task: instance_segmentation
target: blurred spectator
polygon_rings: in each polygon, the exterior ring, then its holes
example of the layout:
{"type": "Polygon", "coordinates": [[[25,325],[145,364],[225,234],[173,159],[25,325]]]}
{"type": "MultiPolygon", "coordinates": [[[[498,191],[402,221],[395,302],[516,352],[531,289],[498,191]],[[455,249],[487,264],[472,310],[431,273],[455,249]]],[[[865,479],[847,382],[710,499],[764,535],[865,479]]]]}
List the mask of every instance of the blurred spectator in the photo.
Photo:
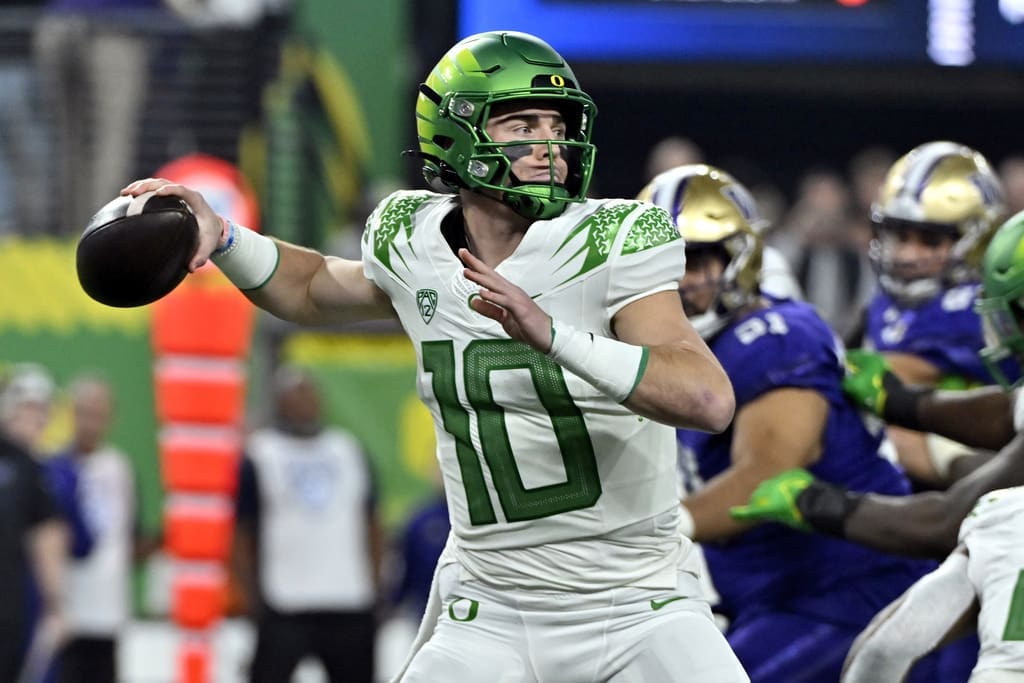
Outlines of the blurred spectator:
{"type": "MultiPolygon", "coordinates": [[[[4,51],[0,56],[0,132],[0,234],[33,234],[46,228],[45,166],[48,152],[45,129],[40,123],[36,84],[29,55],[4,51]]],[[[5,4],[4,24],[0,30],[0,40],[14,42],[13,36],[28,31],[41,0],[23,0],[5,4]]]]}
{"type": "Polygon", "coordinates": [[[1024,156],[1012,155],[1003,159],[998,168],[998,173],[1004,186],[1008,215],[1012,215],[1024,210],[1024,156]]]}
{"type": "Polygon", "coordinates": [[[41,468],[30,450],[47,425],[54,384],[46,370],[33,364],[21,364],[14,367],[0,392],[0,514],[5,522],[0,527],[0,588],[8,599],[0,600],[0,681],[40,680],[49,668],[66,634],[63,591],[68,542],[66,525],[60,515],[41,468]],[[38,594],[38,606],[30,602],[38,594]]]}
{"type": "Polygon", "coordinates": [[[211,27],[224,28],[239,28],[250,27],[269,16],[281,18],[287,15],[293,0],[164,0],[168,6],[176,12],[189,24],[197,28],[211,27]]]}
{"type": "Polygon", "coordinates": [[[851,159],[847,169],[853,193],[854,210],[858,219],[862,217],[870,223],[872,206],[876,199],[890,168],[896,159],[895,154],[888,148],[877,146],[871,146],[860,151],[851,159]]]}
{"type": "Polygon", "coordinates": [[[104,683],[117,681],[116,652],[118,638],[131,613],[131,573],[135,540],[136,501],[134,476],[127,456],[105,442],[114,410],[112,390],[108,383],[97,377],[82,377],[73,382],[70,389],[74,422],[71,442],[66,450],[49,460],[48,465],[54,479],[72,477],[78,480],[77,497],[85,516],[87,528],[94,539],[93,549],[88,555],[75,557],[68,568],[67,608],[69,640],[62,653],[60,678],[62,682],[104,683]]]}
{"type": "Polygon", "coordinates": [[[843,336],[861,307],[858,296],[863,287],[862,283],[873,279],[867,263],[862,261],[850,238],[851,214],[851,194],[841,176],[829,169],[813,169],[805,174],[800,184],[797,198],[779,229],[770,234],[769,241],[782,252],[792,266],[808,301],[815,305],[821,315],[832,328],[843,336]]]}
{"type": "Polygon", "coordinates": [[[848,164],[848,174],[852,192],[852,210],[848,230],[847,241],[859,262],[856,272],[858,277],[853,293],[852,308],[859,309],[858,314],[843,330],[845,340],[851,343],[862,335],[864,324],[863,312],[875,291],[876,283],[868,253],[870,243],[873,237],[872,207],[888,172],[896,157],[892,151],[883,147],[871,146],[857,153],[848,164]]]}
{"type": "Polygon", "coordinates": [[[375,487],[369,464],[361,446],[349,432],[324,426],[320,390],[307,372],[286,366],[276,373],[274,390],[276,424],[254,432],[248,440],[239,481],[235,563],[247,601],[257,623],[257,641],[249,676],[252,683],[287,681],[304,655],[318,656],[332,682],[373,682],[376,625],[375,608],[379,593],[382,535],[375,509],[375,487]]]}
{"type": "Polygon", "coordinates": [[[76,234],[98,208],[116,196],[118,191],[133,174],[141,109],[149,83],[149,60],[148,39],[139,29],[161,11],[162,0],[48,0],[34,33],[34,50],[46,107],[53,113],[54,145],[57,166],[54,185],[61,194],[55,203],[60,213],[53,217],[57,232],[76,234]]]}
{"type": "Polygon", "coordinates": [[[693,141],[687,138],[679,136],[670,136],[661,140],[654,145],[648,154],[645,167],[645,183],[663,172],[679,166],[702,163],[704,162],[704,154],[700,147],[693,141]]]}

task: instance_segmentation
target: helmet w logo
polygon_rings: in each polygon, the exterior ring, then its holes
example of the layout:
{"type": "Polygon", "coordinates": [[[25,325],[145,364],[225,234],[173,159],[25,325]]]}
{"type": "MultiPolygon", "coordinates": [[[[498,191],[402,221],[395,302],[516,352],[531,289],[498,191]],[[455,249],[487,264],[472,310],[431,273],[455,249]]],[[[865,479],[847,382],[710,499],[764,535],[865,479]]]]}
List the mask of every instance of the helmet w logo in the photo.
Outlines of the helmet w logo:
{"type": "Polygon", "coordinates": [[[416,292],[417,303],[421,317],[425,324],[429,324],[436,310],[438,298],[437,291],[430,289],[421,289],[416,292]]]}

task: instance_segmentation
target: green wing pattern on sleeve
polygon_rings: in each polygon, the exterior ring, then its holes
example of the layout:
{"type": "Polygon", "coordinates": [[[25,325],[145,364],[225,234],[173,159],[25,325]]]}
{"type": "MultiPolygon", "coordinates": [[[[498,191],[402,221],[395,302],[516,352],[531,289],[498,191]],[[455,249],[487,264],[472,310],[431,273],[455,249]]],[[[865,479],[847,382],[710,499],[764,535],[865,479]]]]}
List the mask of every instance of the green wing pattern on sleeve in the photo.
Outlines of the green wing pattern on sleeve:
{"type": "Polygon", "coordinates": [[[669,216],[663,209],[652,206],[643,211],[632,224],[624,242],[622,254],[630,254],[640,252],[681,238],[679,231],[673,224],[669,216]]]}
{"type": "Polygon", "coordinates": [[[563,268],[582,253],[586,254],[579,269],[560,283],[564,284],[584,274],[605,263],[609,258],[613,244],[624,220],[636,207],[636,203],[617,203],[603,206],[573,229],[555,252],[555,257],[562,252],[565,259],[558,267],[563,268]],[[581,234],[585,237],[584,243],[572,253],[563,253],[563,250],[572,242],[576,241],[581,234]]]}
{"type": "Polygon", "coordinates": [[[396,257],[404,264],[404,257],[393,247],[396,237],[403,232],[407,239],[411,238],[413,227],[412,217],[422,204],[433,195],[428,192],[410,192],[393,195],[381,212],[379,219],[371,234],[373,253],[376,259],[400,281],[405,282],[392,266],[392,255],[396,257]]]}

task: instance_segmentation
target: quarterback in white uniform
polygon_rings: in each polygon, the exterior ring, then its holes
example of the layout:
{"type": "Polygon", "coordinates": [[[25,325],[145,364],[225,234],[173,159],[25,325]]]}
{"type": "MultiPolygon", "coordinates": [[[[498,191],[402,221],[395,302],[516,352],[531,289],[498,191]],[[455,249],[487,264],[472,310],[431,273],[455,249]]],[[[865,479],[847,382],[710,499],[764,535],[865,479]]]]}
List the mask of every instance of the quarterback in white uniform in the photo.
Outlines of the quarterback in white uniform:
{"type": "Polygon", "coordinates": [[[728,377],[683,313],[675,287],[685,268],[684,244],[663,210],[635,201],[586,199],[596,150],[590,140],[596,107],[557,52],[536,37],[515,32],[489,32],[466,38],[448,51],[420,87],[415,114],[424,175],[436,192],[399,192],[382,201],[364,232],[362,263],[333,257],[267,238],[219,218],[196,191],[157,179],[137,180],[122,191],[135,196],[152,190],[183,197],[196,212],[201,234],[193,269],[209,258],[256,304],[282,318],[305,323],[325,323],[397,314],[417,350],[419,393],[433,414],[453,532],[434,579],[434,594],[401,681],[681,681],[729,683],[748,679],[715,624],[699,587],[674,490],[674,426],[721,432],[732,419],[735,403],[728,377]]]}
{"type": "MultiPolygon", "coordinates": [[[[419,355],[418,389],[433,415],[455,537],[451,550],[470,573],[502,586],[592,591],[624,585],[674,586],[676,567],[689,542],[677,533],[673,461],[663,455],[675,449],[672,429],[640,417],[577,376],[566,372],[524,343],[510,339],[497,321],[480,315],[466,303],[480,288],[464,276],[457,256],[447,244],[440,224],[459,206],[456,197],[425,192],[401,192],[384,200],[367,225],[364,255],[367,276],[388,294],[419,355]],[[398,224],[408,229],[381,235],[398,224]]],[[[496,269],[512,282],[529,282],[528,294],[543,310],[562,323],[610,337],[613,317],[625,304],[656,292],[675,291],[672,278],[681,274],[680,237],[661,210],[632,200],[592,200],[570,206],[559,217],[534,223],[512,255],[496,269]]]]}

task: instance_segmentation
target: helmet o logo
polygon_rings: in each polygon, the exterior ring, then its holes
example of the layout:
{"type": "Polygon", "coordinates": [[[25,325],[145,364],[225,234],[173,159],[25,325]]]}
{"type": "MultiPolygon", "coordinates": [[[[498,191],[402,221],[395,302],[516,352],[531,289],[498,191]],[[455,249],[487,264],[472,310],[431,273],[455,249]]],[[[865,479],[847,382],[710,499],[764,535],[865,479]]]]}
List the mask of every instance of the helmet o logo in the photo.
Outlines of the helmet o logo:
{"type": "Polygon", "coordinates": [[[550,81],[554,86],[559,87],[565,87],[565,80],[561,75],[553,74],[549,76],[550,81]]]}

